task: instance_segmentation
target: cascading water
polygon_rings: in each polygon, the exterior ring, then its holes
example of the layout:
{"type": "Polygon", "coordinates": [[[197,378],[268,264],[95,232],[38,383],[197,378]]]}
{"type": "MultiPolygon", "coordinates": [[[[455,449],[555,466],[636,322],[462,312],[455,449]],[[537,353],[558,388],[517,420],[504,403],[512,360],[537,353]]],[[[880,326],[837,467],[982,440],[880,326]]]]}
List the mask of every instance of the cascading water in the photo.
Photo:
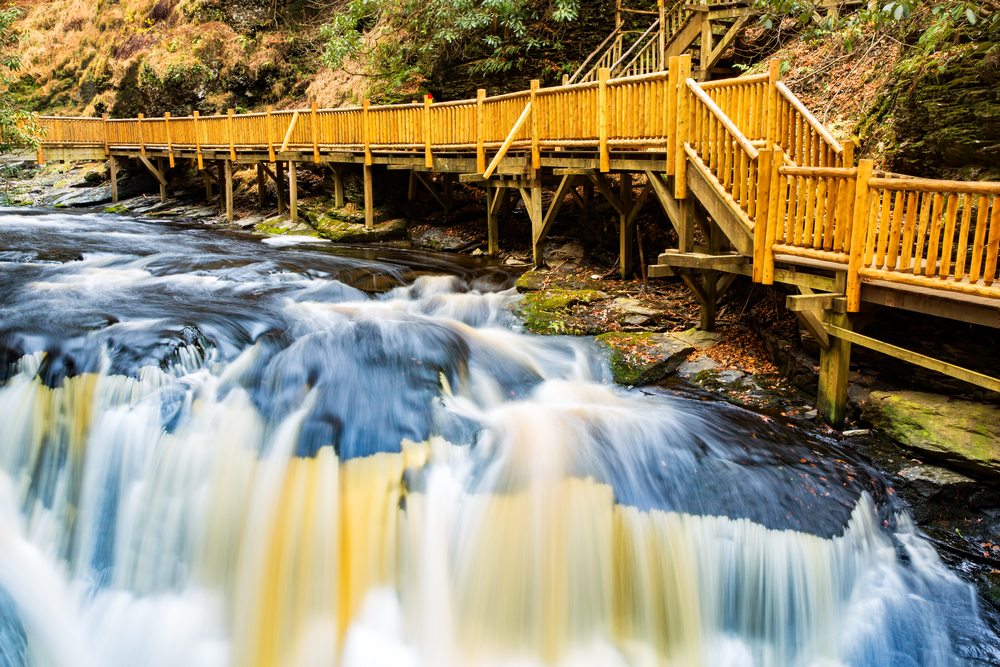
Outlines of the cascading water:
{"type": "Polygon", "coordinates": [[[630,392],[609,384],[598,348],[584,339],[521,336],[508,308],[518,298],[498,271],[440,255],[267,241],[197,227],[99,216],[5,211],[0,217],[0,616],[0,665],[204,667],[554,665],[861,666],[1000,664],[998,638],[980,619],[972,589],[949,572],[899,509],[878,474],[847,450],[727,405],[664,391],[630,392]]]}

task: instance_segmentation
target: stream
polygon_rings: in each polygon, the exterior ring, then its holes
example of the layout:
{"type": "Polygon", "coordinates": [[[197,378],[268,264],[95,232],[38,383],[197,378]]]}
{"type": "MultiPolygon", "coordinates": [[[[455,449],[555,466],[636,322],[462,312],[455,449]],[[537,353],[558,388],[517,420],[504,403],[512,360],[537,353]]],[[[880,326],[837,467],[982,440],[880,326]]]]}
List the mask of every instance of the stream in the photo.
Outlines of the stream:
{"type": "Polygon", "coordinates": [[[786,667],[1000,665],[1000,639],[981,615],[974,589],[944,565],[871,463],[837,442],[677,386],[628,390],[612,384],[604,355],[592,338],[525,336],[512,313],[514,274],[475,258],[388,248],[340,246],[307,237],[259,237],[187,223],[74,212],[0,208],[0,667],[294,667],[637,666],[786,667]]]}

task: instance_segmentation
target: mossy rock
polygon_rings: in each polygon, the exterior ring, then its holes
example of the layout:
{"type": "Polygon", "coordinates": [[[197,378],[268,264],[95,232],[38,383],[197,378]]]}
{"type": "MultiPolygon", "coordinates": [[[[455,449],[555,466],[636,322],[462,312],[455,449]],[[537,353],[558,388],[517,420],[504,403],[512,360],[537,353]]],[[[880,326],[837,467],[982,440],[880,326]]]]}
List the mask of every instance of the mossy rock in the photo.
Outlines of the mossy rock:
{"type": "Polygon", "coordinates": [[[564,334],[585,335],[602,333],[607,325],[586,314],[583,307],[596,301],[608,299],[610,295],[597,290],[546,289],[526,294],[516,306],[515,314],[522,318],[525,329],[532,333],[547,335],[560,335],[564,334]]]}
{"type": "Polygon", "coordinates": [[[884,392],[871,392],[863,410],[863,417],[892,439],[948,466],[975,476],[1000,476],[1000,407],[923,392],[901,391],[896,393],[884,392]]]}
{"type": "Polygon", "coordinates": [[[639,386],[654,383],[672,374],[694,349],[691,345],[668,334],[645,332],[630,333],[620,332],[610,332],[596,336],[596,340],[608,350],[609,362],[614,380],[617,384],[629,386],[639,386]]]}

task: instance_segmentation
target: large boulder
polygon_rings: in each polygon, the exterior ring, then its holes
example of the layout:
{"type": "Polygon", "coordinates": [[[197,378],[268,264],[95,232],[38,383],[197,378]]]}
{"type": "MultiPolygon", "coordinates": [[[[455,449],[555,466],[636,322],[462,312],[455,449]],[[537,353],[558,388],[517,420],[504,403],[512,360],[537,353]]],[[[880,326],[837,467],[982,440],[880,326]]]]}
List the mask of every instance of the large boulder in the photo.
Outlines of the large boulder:
{"type": "Polygon", "coordinates": [[[915,450],[950,467],[977,476],[994,476],[1000,474],[1000,407],[988,404],[972,402],[936,394],[909,391],[891,392],[873,391],[863,407],[863,417],[888,436],[910,449],[915,450]]]}

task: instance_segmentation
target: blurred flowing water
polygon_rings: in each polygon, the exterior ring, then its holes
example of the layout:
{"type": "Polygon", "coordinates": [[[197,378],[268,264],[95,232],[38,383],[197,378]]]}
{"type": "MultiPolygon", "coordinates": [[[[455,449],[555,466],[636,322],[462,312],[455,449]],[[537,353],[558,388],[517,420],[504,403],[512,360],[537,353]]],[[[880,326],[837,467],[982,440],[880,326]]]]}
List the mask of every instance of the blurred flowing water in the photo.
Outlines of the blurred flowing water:
{"type": "Polygon", "coordinates": [[[611,384],[600,352],[591,340],[522,335],[509,309],[517,299],[508,274],[467,258],[389,249],[344,248],[308,239],[261,239],[197,226],[86,214],[3,210],[0,221],[0,665],[162,667],[612,665],[796,666],[997,664],[1000,643],[980,616],[973,590],[943,566],[871,467],[837,444],[695,394],[627,391],[611,384]]]}

